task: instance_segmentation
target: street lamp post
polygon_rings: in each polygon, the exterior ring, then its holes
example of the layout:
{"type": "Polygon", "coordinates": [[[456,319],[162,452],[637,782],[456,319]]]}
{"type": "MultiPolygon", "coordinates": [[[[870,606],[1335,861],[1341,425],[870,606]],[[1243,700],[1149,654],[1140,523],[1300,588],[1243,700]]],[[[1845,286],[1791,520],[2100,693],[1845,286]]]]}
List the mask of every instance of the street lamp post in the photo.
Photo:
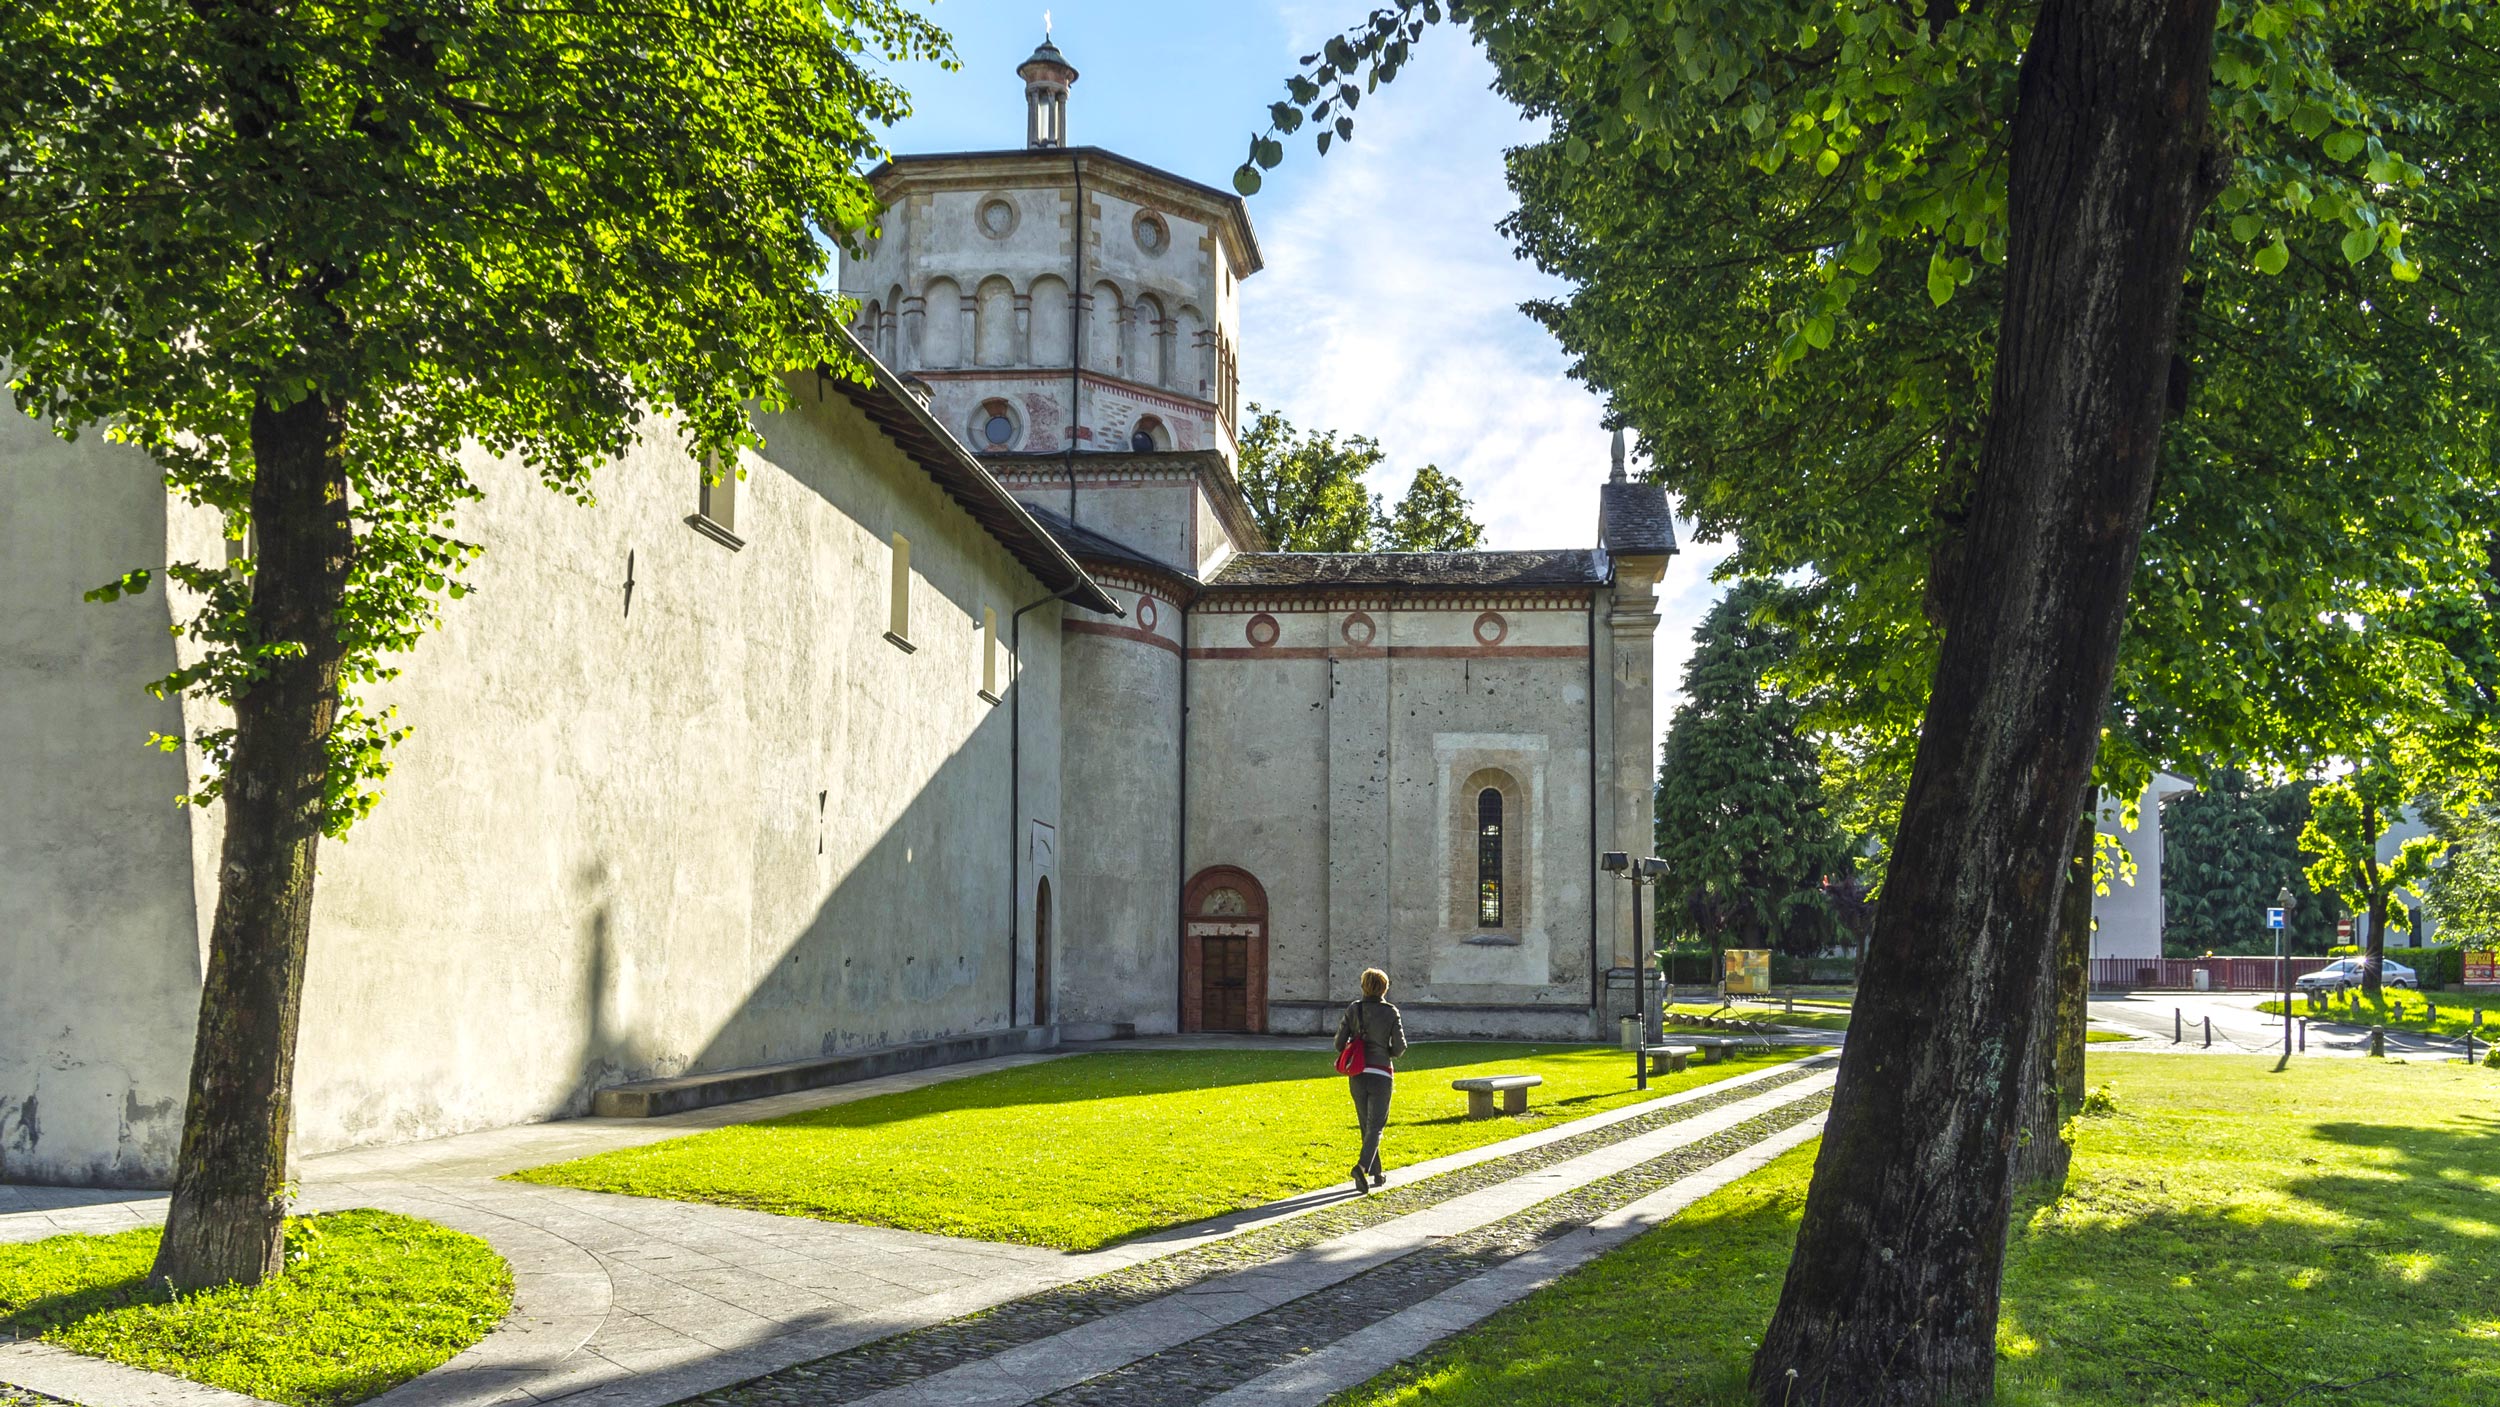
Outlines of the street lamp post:
{"type": "Polygon", "coordinates": [[[1634,1043],[1636,1088],[1645,1092],[1648,1087],[1648,1049],[1651,1043],[1649,1006],[1644,977],[1647,960],[1643,936],[1643,888],[1655,884],[1666,869],[1663,860],[1656,857],[1645,857],[1635,860],[1626,852],[1604,852],[1601,862],[1604,870],[1632,883],[1634,887],[1632,926],[1634,946],[1635,1039],[1634,1043]]]}
{"type": "Polygon", "coordinates": [[[2297,899],[2287,885],[2278,889],[2276,923],[2277,950],[2283,992],[2284,1044],[2284,1058],[2287,1064],[2293,1052],[2293,990],[2290,969],[2289,939],[2291,931],[2291,915],[2297,899]]]}

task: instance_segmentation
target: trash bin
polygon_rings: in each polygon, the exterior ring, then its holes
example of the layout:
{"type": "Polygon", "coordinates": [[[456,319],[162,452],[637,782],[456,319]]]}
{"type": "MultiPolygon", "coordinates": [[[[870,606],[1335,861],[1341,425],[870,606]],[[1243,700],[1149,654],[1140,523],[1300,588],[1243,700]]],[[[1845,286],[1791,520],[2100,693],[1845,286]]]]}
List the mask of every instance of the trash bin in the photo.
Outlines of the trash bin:
{"type": "Polygon", "coordinates": [[[2212,990],[2212,974],[2209,969],[2197,968],[2192,971],[2192,989],[2198,992],[2208,992],[2212,990]]]}
{"type": "Polygon", "coordinates": [[[1619,1019],[1619,1042],[1622,1049],[1631,1050],[1640,1044],[1637,1018],[1628,1016],[1619,1019]]]}

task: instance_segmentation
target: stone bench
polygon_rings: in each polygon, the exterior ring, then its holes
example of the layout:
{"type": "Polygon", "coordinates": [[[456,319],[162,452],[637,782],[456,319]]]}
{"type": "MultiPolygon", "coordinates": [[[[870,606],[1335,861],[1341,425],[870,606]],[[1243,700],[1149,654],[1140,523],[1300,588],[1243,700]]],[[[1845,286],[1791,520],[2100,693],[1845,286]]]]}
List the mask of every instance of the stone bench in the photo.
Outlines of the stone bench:
{"type": "Polygon", "coordinates": [[[1672,1073],[1687,1070],[1691,1056],[1703,1052],[1698,1045],[1678,1043],[1644,1046],[1644,1054],[1651,1062],[1651,1073],[1672,1073]]]}
{"type": "Polygon", "coordinates": [[[1685,1035],[1678,1033],[1677,1043],[1701,1054],[1706,1066],[1725,1062],[1729,1050],[1754,1046],[1761,1043],[1737,1037],[1699,1035],[1685,1035]]]}
{"type": "Polygon", "coordinates": [[[1493,1095],[1498,1090],[1502,1095],[1502,1113],[1517,1114],[1526,1112],[1528,1105],[1527,1090],[1542,1084],[1542,1076],[1527,1074],[1479,1077],[1454,1080],[1451,1088],[1467,1093],[1469,1099],[1467,1118],[1472,1119],[1491,1118],[1494,1114],[1493,1095]]]}

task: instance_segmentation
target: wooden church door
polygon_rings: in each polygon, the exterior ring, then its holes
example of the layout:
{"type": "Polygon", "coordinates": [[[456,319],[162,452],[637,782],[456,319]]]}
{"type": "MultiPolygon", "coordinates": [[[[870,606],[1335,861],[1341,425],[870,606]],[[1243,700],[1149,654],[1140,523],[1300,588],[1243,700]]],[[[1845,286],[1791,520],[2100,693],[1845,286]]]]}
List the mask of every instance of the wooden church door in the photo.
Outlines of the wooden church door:
{"type": "Polygon", "coordinates": [[[1266,1030],[1267,906],[1263,888],[1248,873],[1225,865],[1202,871],[1184,891],[1181,1030],[1259,1032],[1266,1030]]]}

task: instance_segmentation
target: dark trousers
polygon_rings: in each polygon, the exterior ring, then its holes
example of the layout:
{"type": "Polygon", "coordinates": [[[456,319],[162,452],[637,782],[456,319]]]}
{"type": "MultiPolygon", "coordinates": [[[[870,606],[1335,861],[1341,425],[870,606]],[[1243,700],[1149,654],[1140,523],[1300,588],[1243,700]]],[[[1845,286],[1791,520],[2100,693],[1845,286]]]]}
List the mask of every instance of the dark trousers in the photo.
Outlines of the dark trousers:
{"type": "Polygon", "coordinates": [[[1361,1154],[1356,1166],[1375,1178],[1382,1176],[1379,1154],[1379,1143],[1388,1117],[1394,1082],[1388,1075],[1360,1074],[1348,1078],[1362,1136],[1361,1154]]]}

